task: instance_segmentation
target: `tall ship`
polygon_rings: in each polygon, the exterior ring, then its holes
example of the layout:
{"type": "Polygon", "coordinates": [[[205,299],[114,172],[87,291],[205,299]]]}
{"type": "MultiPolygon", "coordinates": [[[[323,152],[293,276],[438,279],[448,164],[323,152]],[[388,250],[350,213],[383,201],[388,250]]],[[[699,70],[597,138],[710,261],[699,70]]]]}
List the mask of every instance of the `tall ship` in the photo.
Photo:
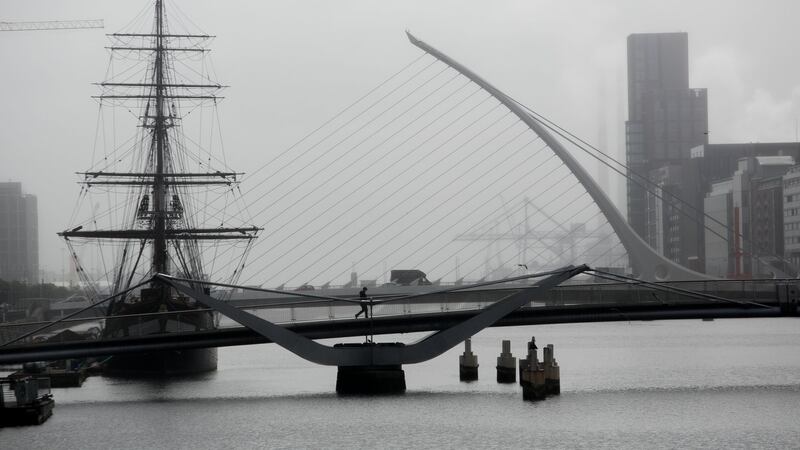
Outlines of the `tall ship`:
{"type": "MultiPolygon", "coordinates": [[[[214,329],[219,321],[214,312],[152,279],[158,273],[190,280],[195,290],[209,290],[202,282],[213,281],[235,284],[244,267],[247,255],[261,228],[247,224],[250,219],[238,188],[243,174],[228,168],[216,121],[220,90],[225,87],[215,81],[206,46],[214,37],[201,32],[172,30],[166,21],[168,14],[182,24],[193,24],[179,10],[156,0],[153,8],[143,11],[124,31],[108,35],[110,60],[106,79],[97,84],[101,92],[95,97],[99,105],[98,129],[91,169],[78,173],[82,190],[69,227],[59,234],[66,242],[76,271],[91,298],[98,302],[116,295],[108,304],[103,336],[109,338],[214,329]]],[[[217,369],[216,348],[117,355],[111,358],[106,371],[113,374],[134,375],[189,374],[217,369]]]]}

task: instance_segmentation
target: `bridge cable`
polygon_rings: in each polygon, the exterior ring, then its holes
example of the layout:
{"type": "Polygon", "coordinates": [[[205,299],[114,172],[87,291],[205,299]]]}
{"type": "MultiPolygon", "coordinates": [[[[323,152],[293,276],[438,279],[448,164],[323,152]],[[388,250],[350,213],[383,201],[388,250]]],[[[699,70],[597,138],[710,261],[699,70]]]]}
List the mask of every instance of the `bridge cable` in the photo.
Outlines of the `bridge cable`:
{"type": "MultiPolygon", "coordinates": [[[[480,106],[484,104],[487,100],[491,99],[491,96],[488,96],[480,102],[470,108],[465,112],[442,128],[413,149],[412,152],[420,148],[425,143],[429,141],[443,132],[447,130],[459,120],[480,106]]],[[[328,225],[348,213],[354,206],[342,212],[335,218],[327,222],[321,229],[323,229],[328,225]]],[[[325,209],[322,213],[318,214],[315,218],[308,222],[309,223],[315,222],[332,208],[332,206],[325,209]]],[[[360,185],[357,189],[367,185],[367,184],[380,176],[380,173],[374,175],[368,180],[360,185]]],[[[392,180],[387,180],[382,186],[372,191],[366,198],[368,198],[378,191],[383,187],[389,184],[392,180]]],[[[281,258],[296,248],[301,244],[299,243],[293,247],[285,252],[280,256],[276,260],[281,258]]],[[[266,255],[270,251],[276,247],[274,246],[264,252],[258,257],[253,261],[260,259],[266,255]]],[[[420,133],[429,126],[426,126],[416,132],[412,137],[412,138],[420,133]]],[[[462,129],[459,133],[463,132],[477,121],[475,121],[467,127],[462,129]]],[[[445,114],[453,109],[452,108],[445,112],[445,113],[438,115],[440,116],[436,119],[441,118],[445,114]]],[[[484,117],[490,113],[491,111],[483,114],[479,119],[484,117]]],[[[459,134],[457,134],[447,140],[451,140],[459,134]]],[[[262,269],[270,266],[271,264],[266,265],[262,269]]],[[[474,93],[469,95],[471,97],[474,93]]],[[[459,102],[460,105],[463,102],[459,102]]],[[[422,161],[421,159],[418,163],[422,161]]],[[[305,225],[302,227],[305,228],[305,225]]],[[[252,276],[249,278],[252,279],[252,276]]]]}
{"type": "MultiPolygon", "coordinates": [[[[493,152],[489,153],[481,160],[437,190],[418,202],[420,206],[455,183],[460,180],[476,167],[498,152],[523,134],[529,130],[524,129],[493,152]]],[[[473,181],[465,185],[445,199],[436,204],[423,215],[426,217],[431,213],[437,210],[458,195],[463,193],[467,188],[473,186],[479,178],[481,179],[504,161],[485,171],[479,176],[473,178],[473,181]]],[[[425,235],[429,229],[436,225],[449,216],[451,211],[456,211],[462,205],[472,199],[467,197],[461,205],[453,207],[440,217],[438,220],[417,232],[407,243],[415,240],[419,237],[425,235]]],[[[404,232],[416,226],[420,223],[414,222],[406,226],[385,241],[390,242],[404,232]]],[[[518,153],[538,139],[537,137],[522,146],[512,153],[512,156],[518,153]]],[[[421,189],[406,197],[403,201],[410,199],[420,191],[421,189]]],[[[368,272],[378,264],[376,263],[365,271],[368,272]]],[[[333,267],[335,263],[328,266],[323,272],[333,267]]],[[[346,271],[336,275],[334,278],[343,275],[346,271]]],[[[457,165],[464,161],[462,159],[457,165]]]]}
{"type": "MultiPolygon", "coordinates": [[[[470,197],[466,197],[461,203],[455,206],[449,211],[433,223],[429,225],[411,238],[401,244],[389,253],[394,253],[401,249],[406,247],[419,237],[425,235],[432,228],[446,218],[450,217],[450,211],[456,211],[472,200],[470,197]]],[[[433,210],[453,199],[457,195],[463,193],[467,186],[471,186],[476,183],[472,182],[466,186],[438,204],[434,206],[433,210]]],[[[420,245],[418,248],[424,248],[449,230],[445,229],[437,235],[431,238],[425,243],[420,245]]],[[[401,234],[417,224],[410,224],[398,232],[387,240],[391,242],[401,234]]],[[[532,173],[536,169],[532,169],[511,182],[509,187],[514,185],[522,179],[532,173]]],[[[513,155],[539,139],[538,135],[533,141],[529,141],[512,154],[513,155]]],[[[490,202],[494,198],[489,198],[480,205],[474,208],[476,210],[490,202]]],[[[530,160],[546,147],[545,146],[525,159],[530,160]]],[[[378,261],[364,271],[367,272],[375,268],[379,262],[378,261]]],[[[502,161],[484,173],[489,173],[503,162],[502,161]]],[[[396,263],[402,265],[410,256],[410,255],[396,263]]],[[[468,172],[458,177],[456,181],[468,173],[468,172]]],[[[538,181],[527,187],[535,185],[538,181]]],[[[382,276],[386,275],[385,271],[382,276]]],[[[475,177],[477,179],[483,177],[475,177]]]]}
{"type": "MultiPolygon", "coordinates": [[[[489,212],[479,219],[476,224],[469,228],[465,233],[467,233],[472,229],[479,227],[481,223],[499,211],[504,206],[500,205],[493,210],[489,212]]],[[[467,242],[453,252],[440,263],[430,270],[435,270],[451,258],[467,248],[470,244],[467,242]]],[[[421,264],[429,260],[435,255],[444,250],[450,243],[448,242],[443,244],[435,251],[431,253],[419,263],[421,264]]],[[[545,190],[552,188],[567,178],[569,173],[549,185],[545,190]]],[[[531,189],[547,178],[545,177],[537,178],[535,182],[527,186],[526,189],[531,189]]],[[[497,239],[496,238],[467,259],[470,259],[490,246],[495,243],[497,239]]],[[[532,173],[540,167],[535,167],[530,170],[517,179],[518,180],[532,173]]],[[[426,245],[430,243],[437,238],[449,230],[445,229],[425,244],[426,245]]],[[[492,197],[483,202],[479,207],[483,206],[496,198],[492,197]]],[[[555,153],[544,161],[546,162],[555,157],[555,153]]],[[[537,154],[548,146],[545,146],[533,154],[537,154]]],[[[579,184],[576,181],[568,190],[579,184]]],[[[454,269],[444,273],[447,275],[453,272],[454,269]]],[[[559,161],[559,167],[564,164],[559,161]]]]}
{"type": "MultiPolygon", "coordinates": [[[[315,157],[308,165],[314,164],[341,144],[369,125],[405,100],[409,98],[420,89],[428,85],[430,82],[449,69],[449,67],[445,67],[440,71],[412,91],[405,95],[345,137],[340,140],[315,157]]],[[[393,118],[367,138],[371,137],[378,133],[398,119],[409,110],[407,110],[393,118]]],[[[427,95],[431,95],[448,84],[460,75],[457,72],[454,76],[449,79],[432,93],[427,95]]],[[[280,197],[261,209],[257,214],[264,212],[280,200],[280,197]]],[[[294,177],[305,168],[301,167],[285,179],[287,180],[294,177]]],[[[267,191],[259,197],[256,201],[263,199],[265,196],[273,192],[275,188],[267,191]]],[[[366,140],[366,139],[338,157],[341,158],[366,140]]],[[[290,194],[302,184],[298,184],[295,188],[290,191],[286,195],[290,194]]],[[[299,156],[283,167],[284,168],[299,158],[299,156]]],[[[421,99],[417,104],[411,106],[412,108],[422,101],[421,99]]],[[[313,179],[313,175],[305,180],[313,179]]]]}
{"type": "MultiPolygon", "coordinates": [[[[284,156],[328,125],[335,121],[355,106],[383,87],[427,55],[427,53],[423,53],[364,94],[344,108],[336,113],[315,129],[309,132],[300,139],[250,173],[250,177],[260,172],[279,159],[284,156]]],[[[287,164],[289,164],[305,154],[317,145],[373,107],[378,102],[375,102],[360,113],[345,123],[301,154],[287,164]]],[[[421,73],[436,63],[436,59],[403,83],[387,95],[389,95],[415,78],[421,73]]],[[[242,195],[248,194],[256,188],[251,188],[242,195]]],[[[252,204],[264,197],[265,193],[257,200],[249,203],[252,204]]],[[[286,164],[275,172],[276,173],[286,167],[286,164]]],[[[198,210],[194,215],[200,214],[198,210]]],[[[262,183],[256,183],[257,186],[262,183]]],[[[269,179],[268,175],[265,179],[269,179]]]]}
{"type": "MultiPolygon", "coordinates": [[[[434,61],[424,67],[398,86],[371,104],[365,109],[326,135],[304,151],[298,154],[291,160],[280,167],[273,171],[273,175],[279,173],[300,158],[305,155],[339,131],[351,123],[385,99],[413,80],[437,62],[438,61],[434,61]]],[[[279,155],[263,165],[254,172],[258,172],[288,152],[337,118],[351,107],[377,90],[394,77],[394,76],[389,79],[366,94],[319,127],[288,148],[279,155]]],[[[251,204],[258,202],[273,191],[279,184],[263,193],[255,200],[251,201],[251,204]]],[[[446,67],[427,80],[421,85],[416,88],[412,93],[428,83],[439,75],[447,70],[446,67]]],[[[388,110],[387,109],[372,119],[375,120],[388,110]]],[[[255,188],[252,188],[244,193],[249,193],[255,188]]],[[[408,97],[411,94],[407,94],[401,101],[408,97]]],[[[271,179],[269,175],[263,179],[271,179]]],[[[332,149],[330,147],[323,155],[332,149]]],[[[419,56],[414,62],[422,58],[419,56]]],[[[358,131],[363,128],[366,124],[359,129],[358,131]]]]}
{"type": "MultiPolygon", "coordinates": [[[[356,174],[344,182],[339,184],[335,189],[331,190],[322,198],[317,200],[311,205],[299,213],[295,215],[297,217],[309,210],[331,195],[335,190],[339,190],[343,186],[348,185],[350,181],[360,176],[362,174],[356,174]]],[[[294,230],[290,237],[304,229],[309,225],[317,220],[344,200],[340,200],[328,206],[325,210],[321,212],[314,218],[308,221],[304,221],[304,224],[298,228],[294,230]]],[[[476,94],[481,91],[481,89],[477,89],[463,99],[444,113],[440,114],[439,118],[448,112],[452,110],[476,94]]],[[[402,142],[388,151],[390,152],[419,134],[431,125],[429,124],[419,130],[402,142]]],[[[365,186],[375,179],[382,175],[378,173],[352,190],[351,195],[361,188],[365,186]]],[[[264,256],[283,242],[278,242],[268,249],[266,250],[258,257],[254,261],[259,259],[264,256]]],[[[273,233],[289,226],[290,221],[286,221],[283,225],[272,231],[273,233]]],[[[355,205],[339,215],[341,216],[356,206],[355,205]]],[[[318,191],[319,187],[318,185],[312,192],[318,191]]],[[[461,88],[452,93],[448,98],[461,89],[461,88]]],[[[473,109],[483,103],[482,102],[471,109],[473,109]]],[[[418,118],[424,116],[423,112],[418,118]]],[[[487,97],[484,102],[490,98],[492,97],[487,97]]],[[[310,193],[304,196],[303,198],[307,197],[310,193]]],[[[284,253],[283,257],[289,251],[284,253]]],[[[443,99],[440,103],[447,99],[443,99]]],[[[415,149],[419,149],[418,145],[415,149]]],[[[276,217],[280,216],[280,214],[275,216],[276,217]]],[[[417,120],[416,118],[412,123],[417,120]]],[[[376,192],[372,191],[371,194],[376,192]]],[[[282,240],[288,239],[288,237],[282,240]]]]}
{"type": "MultiPolygon", "coordinates": [[[[425,100],[446,86],[452,81],[460,75],[456,74],[443,84],[385,124],[380,128],[343,153],[327,164],[331,164],[338,161],[365,142],[376,135],[405,114],[425,100]]],[[[403,131],[433,109],[450,99],[452,96],[472,82],[468,81],[453,92],[432,106],[427,110],[421,113],[410,122],[400,128],[381,142],[370,148],[367,152],[368,154],[403,131]]],[[[297,202],[302,201],[310,195],[320,190],[331,178],[320,184],[316,185],[313,189],[302,196],[297,202]]],[[[323,171],[330,168],[326,166],[316,170],[318,171],[306,178],[305,182],[313,179],[323,171]]],[[[290,205],[263,224],[265,226],[295,205],[290,205]]],[[[302,181],[283,195],[289,195],[305,183],[302,181]]],[[[277,203],[279,199],[276,200],[261,209],[258,214],[262,213],[277,203]]],[[[402,143],[404,143],[417,135],[415,133],[402,143]]],[[[338,189],[346,184],[346,182],[339,185],[336,189],[338,189]]],[[[331,190],[323,199],[329,195],[335,190],[331,190]]],[[[316,158],[309,165],[314,163],[320,158],[316,158]]],[[[358,173],[349,179],[357,178],[358,173]]],[[[340,141],[337,145],[344,141],[340,141]]]]}
{"type": "MultiPolygon", "coordinates": [[[[486,117],[497,109],[500,105],[498,104],[490,110],[484,113],[479,117],[464,127],[463,127],[456,133],[450,137],[445,140],[446,141],[439,145],[434,149],[439,149],[454,139],[459,136],[467,130],[472,127],[480,120],[486,117]]],[[[425,141],[426,142],[433,138],[435,136],[446,130],[467,114],[482,104],[491,97],[487,97],[485,100],[471,108],[460,116],[448,124],[442,129],[433,136],[425,141]]],[[[488,127],[485,128],[470,138],[465,142],[470,142],[480,135],[492,126],[509,114],[505,114],[507,115],[501,117],[488,127]]],[[[410,181],[406,183],[403,187],[405,187],[409,185],[423,174],[427,172],[430,168],[430,167],[424,171],[416,176],[410,181]]],[[[294,260],[289,266],[293,264],[316,249],[315,247],[299,258],[294,260]]],[[[330,251],[334,251],[340,247],[345,243],[343,243],[330,251]]],[[[333,234],[336,235],[344,229],[341,229],[333,234]]],[[[394,193],[398,192],[400,188],[395,189],[394,193]]],[[[446,157],[454,152],[450,152],[446,157]]],[[[350,224],[354,223],[354,221],[351,221],[350,224]]],[[[389,183],[385,183],[385,185],[389,183]]]]}
{"type": "MultiPolygon", "coordinates": [[[[341,183],[335,188],[331,190],[324,196],[307,207],[299,213],[295,215],[294,220],[314,207],[344,186],[348,185],[362,174],[358,173],[341,183]]],[[[285,237],[283,240],[288,239],[304,229],[309,225],[325,215],[329,211],[342,202],[344,200],[339,200],[329,205],[315,217],[308,221],[304,221],[302,225],[294,230],[290,235],[285,237]]],[[[345,200],[351,196],[360,189],[384,174],[376,173],[370,178],[354,188],[349,194],[344,195],[345,200]]],[[[429,124],[416,132],[408,138],[392,148],[387,153],[391,152],[418,135],[431,124],[429,124]]],[[[472,97],[476,93],[481,91],[478,89],[443,114],[451,111],[466,100],[472,97]]],[[[287,220],[285,223],[276,229],[271,230],[273,233],[281,230],[291,224],[291,220],[287,220]]],[[[362,201],[369,197],[386,185],[386,183],[377,189],[372,191],[365,197],[361,199],[362,201]]],[[[277,247],[282,242],[278,242],[262,253],[268,253],[277,247]]],[[[352,210],[357,205],[353,205],[340,214],[339,218],[352,210]]],[[[283,213],[292,207],[291,206],[284,209],[283,213]]],[[[397,161],[402,160],[402,156],[397,161]]],[[[305,194],[304,198],[310,194],[305,194]]],[[[420,148],[416,146],[415,150],[420,148]]],[[[279,213],[276,217],[281,215],[279,213]]],[[[338,217],[332,220],[338,219],[338,217]]]]}
{"type": "MultiPolygon", "coordinates": [[[[510,111],[496,120],[488,126],[482,129],[467,140],[463,145],[470,143],[476,138],[498,123],[510,114],[510,111]]],[[[374,224],[378,219],[374,219],[368,224],[364,226],[350,237],[335,247],[322,257],[328,256],[332,252],[339,248],[347,242],[356,237],[360,232],[364,231],[370,226],[374,224]]],[[[423,175],[427,173],[433,166],[431,166],[419,173],[405,184],[394,191],[390,196],[411,184],[423,175]]],[[[362,247],[368,242],[376,237],[394,223],[389,223],[388,225],[370,237],[355,248],[351,250],[349,254],[362,247]]],[[[517,124],[514,122],[499,133],[490,139],[490,142],[498,137],[517,124]]],[[[440,162],[454,154],[460,147],[458,147],[449,153],[436,162],[440,162]]],[[[412,194],[407,197],[408,199],[426,187],[423,185],[412,194]]],[[[489,144],[487,143],[475,149],[473,153],[489,144]]],[[[322,274],[321,272],[311,278],[312,279],[322,274]]],[[[304,271],[311,267],[310,266],[302,270],[304,271]]]]}
{"type": "MultiPolygon", "coordinates": [[[[332,146],[315,158],[312,164],[359,131],[363,129],[371,123],[417,91],[428,84],[434,79],[449,69],[449,67],[444,67],[443,69],[417,87],[410,93],[407,94],[388,108],[383,111],[349,135],[332,146]]],[[[285,164],[279,171],[296,161],[311,150],[360,116],[416,77],[418,75],[436,63],[438,61],[433,61],[405,82],[377,101],[372,103],[369,107],[347,122],[326,136],[304,152],[297,156],[291,161],[285,164]]],[[[263,198],[275,189],[274,187],[263,193],[257,200],[250,202],[252,204],[263,198]]],[[[256,215],[261,214],[276,203],[279,200],[277,199],[270,204],[260,210],[256,215]]],[[[457,78],[458,73],[434,91],[435,92],[447,85],[453,79],[457,78]]],[[[309,195],[322,187],[321,185],[316,187],[309,193],[305,196],[309,195]]],[[[296,172],[288,177],[290,178],[300,172],[303,169],[298,169],[296,172]]],[[[385,127],[401,116],[396,116],[392,121],[384,125],[385,127]]],[[[290,193],[297,189],[302,184],[298,184],[290,193]]],[[[342,154],[337,160],[344,156],[342,154]]],[[[268,223],[273,220],[275,219],[270,219],[268,223]]],[[[259,242],[254,245],[258,246],[259,242]]],[[[266,253],[262,253],[263,257],[266,253]]]]}

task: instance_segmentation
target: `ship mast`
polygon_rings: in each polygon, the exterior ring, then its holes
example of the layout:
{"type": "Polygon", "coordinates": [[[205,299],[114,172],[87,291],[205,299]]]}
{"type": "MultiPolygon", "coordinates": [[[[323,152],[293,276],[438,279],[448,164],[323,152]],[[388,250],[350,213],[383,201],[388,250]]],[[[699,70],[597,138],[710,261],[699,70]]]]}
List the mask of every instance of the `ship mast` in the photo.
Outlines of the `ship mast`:
{"type": "Polygon", "coordinates": [[[239,172],[210,170],[204,172],[188,172],[183,169],[176,142],[180,141],[178,108],[180,101],[215,101],[220,98],[214,93],[225,86],[211,82],[189,83],[177,80],[170,62],[173,52],[204,52],[208,50],[196,44],[181,46],[181,42],[197,40],[203,41],[213,37],[205,34],[171,34],[167,28],[164,0],[156,0],[154,24],[151,33],[114,33],[109,36],[126,45],[107,47],[113,52],[151,52],[147,77],[141,82],[126,82],[105,81],[97,84],[108,90],[93,98],[115,102],[132,100],[144,102],[140,126],[150,134],[141,142],[147,149],[147,162],[143,170],[132,170],[128,172],[100,170],[81,172],[86,190],[96,185],[105,188],[121,187],[140,188],[138,195],[130,204],[134,209],[132,222],[120,228],[100,229],[88,222],[57,234],[69,242],[71,239],[120,240],[126,242],[115,276],[114,291],[118,292],[130,286],[146,245],[152,252],[149,270],[151,274],[179,274],[188,278],[202,279],[207,275],[203,272],[198,246],[198,241],[226,240],[253,241],[262,228],[253,226],[205,228],[194,224],[194,217],[183,197],[189,187],[218,185],[232,188],[238,185],[239,172]],[[126,260],[137,253],[131,246],[136,244],[140,249],[136,257],[126,260]]]}
{"type": "Polygon", "coordinates": [[[154,208],[154,220],[153,253],[152,264],[154,273],[169,273],[165,233],[166,227],[166,211],[165,206],[166,192],[164,182],[164,153],[166,141],[166,130],[163,107],[164,99],[164,51],[163,40],[164,36],[163,23],[163,5],[162,0],[156,0],[156,7],[155,85],[156,112],[154,133],[156,144],[156,159],[153,190],[154,208]]]}

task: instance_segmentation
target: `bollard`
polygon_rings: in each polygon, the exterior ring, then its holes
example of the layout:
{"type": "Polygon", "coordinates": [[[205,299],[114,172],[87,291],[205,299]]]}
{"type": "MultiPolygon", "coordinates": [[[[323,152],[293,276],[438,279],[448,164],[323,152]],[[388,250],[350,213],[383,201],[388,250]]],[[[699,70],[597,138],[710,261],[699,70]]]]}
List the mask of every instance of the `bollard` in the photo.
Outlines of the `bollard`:
{"type": "Polygon", "coordinates": [[[465,345],[465,350],[463,354],[459,356],[459,373],[460,381],[474,381],[478,379],[478,365],[479,367],[477,356],[472,353],[471,348],[471,339],[468,338],[464,341],[465,345]]]}
{"type": "Polygon", "coordinates": [[[519,359],[519,384],[523,386],[523,372],[529,368],[529,360],[531,359],[531,355],[533,355],[533,359],[536,360],[536,351],[537,347],[535,343],[535,337],[532,337],[531,341],[527,344],[528,352],[525,359],[519,359]]]}
{"type": "Polygon", "coordinates": [[[547,395],[560,395],[560,369],[554,355],[554,348],[553,344],[548,344],[543,350],[544,354],[543,357],[544,361],[545,381],[545,391],[547,395]]]}
{"type": "Polygon", "coordinates": [[[510,340],[502,340],[502,351],[500,355],[497,359],[497,363],[496,367],[497,373],[497,383],[514,383],[516,380],[516,359],[511,352],[511,344],[510,340]]]}

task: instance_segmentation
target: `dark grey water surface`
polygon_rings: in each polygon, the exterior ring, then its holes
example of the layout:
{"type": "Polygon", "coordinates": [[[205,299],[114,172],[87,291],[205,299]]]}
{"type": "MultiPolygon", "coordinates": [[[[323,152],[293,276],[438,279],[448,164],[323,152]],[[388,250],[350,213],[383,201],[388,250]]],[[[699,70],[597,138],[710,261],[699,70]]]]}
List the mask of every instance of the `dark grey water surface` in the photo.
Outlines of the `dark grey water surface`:
{"type": "MultiPolygon", "coordinates": [[[[457,361],[460,347],[426,363],[405,367],[409,392],[402,396],[339,398],[334,393],[336,368],[314,366],[273,345],[220,349],[220,370],[202,376],[164,381],[140,381],[97,377],[89,379],[82,389],[54,389],[57,407],[52,418],[42,426],[0,430],[0,448],[457,448],[800,448],[800,319],[744,319],[740,320],[645,322],[561,325],[488,329],[473,338],[473,347],[481,364],[479,382],[459,383],[457,361]],[[511,339],[515,356],[521,356],[531,335],[536,335],[538,344],[554,343],[562,375],[562,396],[535,403],[523,402],[519,385],[497,385],[493,368],[503,339],[511,339]]],[[[379,336],[379,340],[411,342],[419,335],[379,336]]]]}

